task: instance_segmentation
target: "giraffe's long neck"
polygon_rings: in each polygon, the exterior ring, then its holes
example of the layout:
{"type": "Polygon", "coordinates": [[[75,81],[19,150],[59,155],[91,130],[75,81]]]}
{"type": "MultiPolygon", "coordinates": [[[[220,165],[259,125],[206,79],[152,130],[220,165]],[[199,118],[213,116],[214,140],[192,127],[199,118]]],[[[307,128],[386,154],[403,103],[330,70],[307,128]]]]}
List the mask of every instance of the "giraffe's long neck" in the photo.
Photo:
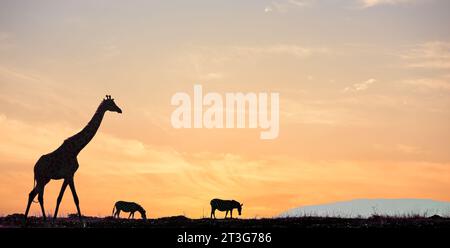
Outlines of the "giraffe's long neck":
{"type": "Polygon", "coordinates": [[[105,112],[104,108],[103,110],[101,103],[100,105],[95,113],[91,119],[85,127],[79,132],[73,136],[69,138],[64,142],[68,145],[68,149],[72,150],[75,154],[78,154],[92,139],[95,135],[102,122],[105,112]]]}

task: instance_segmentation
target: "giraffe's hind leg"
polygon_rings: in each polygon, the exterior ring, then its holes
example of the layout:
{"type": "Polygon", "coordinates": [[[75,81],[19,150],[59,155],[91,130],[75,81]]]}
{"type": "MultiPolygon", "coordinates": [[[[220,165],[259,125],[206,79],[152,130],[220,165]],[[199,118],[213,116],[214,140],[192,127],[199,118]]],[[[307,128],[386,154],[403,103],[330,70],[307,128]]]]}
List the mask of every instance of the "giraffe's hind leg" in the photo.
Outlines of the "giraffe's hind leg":
{"type": "Polygon", "coordinates": [[[42,183],[40,183],[38,182],[37,186],[38,198],[43,216],[43,220],[46,221],[46,215],[44,207],[44,195],[45,185],[50,181],[48,180],[44,180],[46,181],[42,181],[42,183]]]}
{"type": "Polygon", "coordinates": [[[43,205],[43,190],[45,186],[46,182],[43,180],[36,180],[36,184],[34,188],[30,191],[28,200],[27,207],[25,213],[24,222],[26,225],[27,218],[31,204],[38,193],[39,193],[39,201],[41,205],[41,209],[43,213],[44,221],[45,219],[45,213],[43,205]],[[42,191],[42,195],[41,193],[42,191]]]}
{"type": "Polygon", "coordinates": [[[24,222],[26,223],[27,218],[31,204],[38,192],[37,193],[37,189],[38,188],[34,187],[29,194],[28,202],[27,205],[25,213],[25,217],[24,222]]]}

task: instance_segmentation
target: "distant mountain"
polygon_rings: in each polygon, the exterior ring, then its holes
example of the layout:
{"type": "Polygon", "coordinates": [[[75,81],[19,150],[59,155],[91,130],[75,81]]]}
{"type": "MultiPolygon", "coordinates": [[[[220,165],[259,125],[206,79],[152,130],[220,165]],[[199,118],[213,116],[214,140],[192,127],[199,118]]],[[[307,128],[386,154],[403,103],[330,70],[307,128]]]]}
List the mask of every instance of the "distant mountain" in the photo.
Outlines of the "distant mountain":
{"type": "Polygon", "coordinates": [[[361,217],[366,218],[375,215],[402,216],[414,215],[433,216],[431,215],[450,216],[450,202],[437,201],[426,199],[355,199],[357,200],[346,201],[320,205],[305,206],[292,209],[285,212],[281,213],[279,217],[290,217],[313,216],[346,217],[350,218],[355,217],[361,217]]]}

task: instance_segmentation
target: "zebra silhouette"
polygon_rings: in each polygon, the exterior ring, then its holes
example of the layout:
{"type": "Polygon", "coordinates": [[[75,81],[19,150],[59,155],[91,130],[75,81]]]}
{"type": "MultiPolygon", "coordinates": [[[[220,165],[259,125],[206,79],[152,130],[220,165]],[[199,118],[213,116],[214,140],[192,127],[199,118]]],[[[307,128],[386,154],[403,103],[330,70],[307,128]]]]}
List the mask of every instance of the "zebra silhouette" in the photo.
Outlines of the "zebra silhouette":
{"type": "Polygon", "coordinates": [[[232,214],[234,209],[236,208],[238,210],[238,214],[241,215],[242,209],[243,204],[241,204],[238,202],[234,200],[227,200],[217,199],[217,198],[210,201],[211,209],[211,218],[216,218],[215,214],[215,210],[224,211],[226,211],[225,217],[226,219],[229,211],[230,213],[230,218],[233,218],[232,214]]]}
{"type": "Polygon", "coordinates": [[[136,203],[132,202],[121,201],[117,201],[114,206],[112,212],[113,218],[120,218],[120,215],[121,211],[130,213],[128,219],[131,217],[134,219],[134,214],[137,210],[141,215],[142,219],[146,220],[146,212],[143,207],[136,203]]]}

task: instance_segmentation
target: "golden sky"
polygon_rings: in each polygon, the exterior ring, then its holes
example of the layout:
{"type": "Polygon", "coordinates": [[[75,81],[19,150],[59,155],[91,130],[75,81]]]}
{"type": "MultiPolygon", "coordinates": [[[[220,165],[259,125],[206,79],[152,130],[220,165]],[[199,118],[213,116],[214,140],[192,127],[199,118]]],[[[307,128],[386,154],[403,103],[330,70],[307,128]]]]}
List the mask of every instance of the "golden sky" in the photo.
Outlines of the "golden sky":
{"type": "MultiPolygon", "coordinates": [[[[235,199],[244,203],[243,218],[274,216],[292,207],[361,198],[425,198],[450,201],[450,33],[448,29],[450,2],[443,0],[353,0],[198,1],[20,1],[0,2],[0,199],[0,215],[24,211],[28,195],[33,185],[33,166],[39,157],[56,149],[63,141],[86,125],[105,94],[112,94],[124,114],[107,113],[97,135],[78,157],[80,165],[75,180],[83,214],[110,216],[114,201],[125,200],[142,203],[150,218],[182,214],[196,218],[209,215],[209,201],[213,198],[235,199]],[[280,134],[276,140],[259,140],[259,129],[174,129],[169,121],[174,108],[170,103],[171,96],[180,90],[192,94],[194,84],[202,84],[204,92],[280,92],[280,134]]],[[[50,181],[45,190],[45,209],[52,214],[62,181],[50,181]]],[[[61,215],[76,212],[71,194],[67,189],[60,210],[61,215]]],[[[40,215],[38,204],[32,204],[31,215],[40,215]]]]}

